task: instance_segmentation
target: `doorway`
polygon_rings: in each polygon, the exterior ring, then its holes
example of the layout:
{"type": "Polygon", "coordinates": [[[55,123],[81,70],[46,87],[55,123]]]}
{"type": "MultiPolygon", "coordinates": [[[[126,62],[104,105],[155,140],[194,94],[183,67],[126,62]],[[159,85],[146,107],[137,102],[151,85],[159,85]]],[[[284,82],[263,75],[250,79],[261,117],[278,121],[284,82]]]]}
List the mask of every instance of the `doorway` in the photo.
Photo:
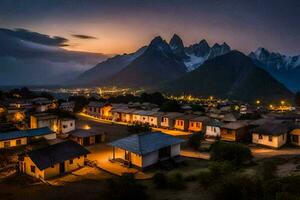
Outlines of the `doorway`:
{"type": "Polygon", "coordinates": [[[66,173],[65,172],[65,163],[64,162],[59,164],[59,168],[60,174],[66,173]]]}

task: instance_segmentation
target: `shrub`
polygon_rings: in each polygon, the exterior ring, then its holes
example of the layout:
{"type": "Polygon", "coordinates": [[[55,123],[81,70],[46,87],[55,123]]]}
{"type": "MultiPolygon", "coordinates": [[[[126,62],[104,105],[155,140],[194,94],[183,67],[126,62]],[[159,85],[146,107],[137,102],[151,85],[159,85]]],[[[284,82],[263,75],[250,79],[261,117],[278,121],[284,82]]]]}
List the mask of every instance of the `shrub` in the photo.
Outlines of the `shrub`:
{"type": "Polygon", "coordinates": [[[232,162],[232,164],[239,166],[244,163],[249,161],[252,159],[252,155],[250,150],[247,146],[240,144],[233,143],[229,143],[217,141],[211,145],[211,149],[210,156],[211,160],[216,161],[227,161],[232,162]]]}
{"type": "Polygon", "coordinates": [[[131,174],[125,174],[120,177],[113,179],[108,180],[108,188],[107,195],[109,199],[116,200],[133,199],[140,200],[144,200],[148,197],[146,193],[146,187],[136,182],[133,175],[131,174]]]}
{"type": "Polygon", "coordinates": [[[199,184],[205,188],[207,188],[211,186],[214,181],[214,179],[210,171],[203,171],[198,174],[198,178],[199,184]]]}
{"type": "Polygon", "coordinates": [[[226,175],[232,172],[234,167],[232,165],[230,162],[224,161],[226,162],[211,162],[208,167],[210,171],[212,177],[216,179],[221,178],[221,177],[226,175]]]}
{"type": "Polygon", "coordinates": [[[216,183],[213,188],[212,186],[210,189],[213,196],[213,199],[220,200],[218,199],[227,200],[231,200],[235,199],[242,200],[257,200],[262,199],[262,188],[260,182],[255,179],[250,178],[246,176],[226,176],[225,178],[219,181],[215,182],[216,183]]]}
{"type": "Polygon", "coordinates": [[[164,189],[168,187],[168,183],[167,178],[164,173],[156,173],[153,178],[153,182],[156,188],[159,189],[164,189]]]}
{"type": "Polygon", "coordinates": [[[258,173],[259,177],[263,180],[269,180],[275,178],[276,176],[277,165],[275,161],[273,160],[267,160],[263,162],[262,162],[260,166],[259,165],[258,173]]]}
{"type": "Polygon", "coordinates": [[[203,140],[204,134],[201,132],[197,133],[195,133],[190,136],[188,141],[188,145],[195,150],[198,150],[200,146],[201,142],[202,138],[203,140]]]}
{"type": "Polygon", "coordinates": [[[174,189],[179,190],[184,189],[186,185],[185,184],[183,177],[181,173],[175,173],[171,175],[168,180],[168,185],[170,189],[174,189]]]}
{"type": "Polygon", "coordinates": [[[150,126],[148,125],[150,124],[140,124],[136,123],[127,127],[127,131],[131,134],[135,134],[145,132],[150,132],[152,130],[150,126]]]}

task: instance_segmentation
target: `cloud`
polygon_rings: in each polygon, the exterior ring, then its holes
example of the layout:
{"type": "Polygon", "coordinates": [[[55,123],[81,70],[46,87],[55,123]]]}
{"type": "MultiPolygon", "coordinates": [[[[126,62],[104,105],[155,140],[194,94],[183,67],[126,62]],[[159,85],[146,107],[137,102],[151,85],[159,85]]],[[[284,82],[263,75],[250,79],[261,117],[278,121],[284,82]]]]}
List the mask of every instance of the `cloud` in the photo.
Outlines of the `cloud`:
{"type": "Polygon", "coordinates": [[[26,29],[18,29],[12,30],[10,29],[0,28],[0,33],[6,34],[6,35],[17,38],[23,40],[49,46],[56,46],[60,47],[63,46],[67,46],[68,39],[62,37],[56,36],[51,37],[51,36],[43,34],[37,32],[33,32],[26,29]]]}
{"type": "Polygon", "coordinates": [[[87,35],[79,34],[72,34],[73,37],[81,39],[97,39],[97,37],[87,35]]]}

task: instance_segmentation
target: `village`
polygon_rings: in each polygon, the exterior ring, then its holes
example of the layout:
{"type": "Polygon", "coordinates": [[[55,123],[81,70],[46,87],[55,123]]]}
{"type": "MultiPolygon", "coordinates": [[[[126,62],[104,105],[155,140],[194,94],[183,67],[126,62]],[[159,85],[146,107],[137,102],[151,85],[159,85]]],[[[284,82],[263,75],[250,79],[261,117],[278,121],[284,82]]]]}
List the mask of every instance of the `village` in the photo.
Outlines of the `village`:
{"type": "MultiPolygon", "coordinates": [[[[160,184],[165,178],[156,178],[162,176],[174,176],[173,185],[168,187],[180,190],[183,183],[186,179],[194,179],[205,170],[210,169],[211,163],[214,159],[213,148],[217,144],[224,145],[236,145],[249,151],[252,162],[263,163],[267,160],[274,159],[277,163],[277,172],[279,176],[284,176],[299,173],[300,159],[300,111],[298,107],[293,107],[287,102],[279,100],[277,105],[264,104],[261,100],[257,100],[251,104],[226,100],[222,100],[210,97],[200,101],[191,97],[183,98],[172,97],[168,99],[157,93],[149,94],[142,94],[137,101],[131,101],[122,97],[120,101],[109,99],[85,98],[81,96],[73,97],[63,101],[55,98],[46,93],[37,94],[24,88],[2,93],[0,105],[0,185],[7,189],[4,193],[0,193],[6,199],[38,199],[44,191],[51,191],[58,187],[63,187],[60,192],[51,194],[49,198],[69,199],[75,195],[80,195],[80,191],[72,192],[77,186],[93,192],[87,193],[87,199],[95,199],[99,194],[95,192],[97,185],[106,185],[105,180],[131,175],[133,179],[149,185],[152,194],[158,199],[175,198],[178,193],[157,190],[149,183],[158,179],[160,184]],[[37,188],[36,194],[31,194],[29,188],[37,188]],[[17,188],[24,191],[17,194],[13,192],[17,188]],[[18,182],[17,186],[9,182],[18,182]],[[93,181],[97,182],[93,187],[93,181]],[[27,189],[22,188],[25,184],[27,189]]],[[[250,165],[245,173],[252,173],[256,170],[257,166],[250,165]]],[[[194,195],[195,183],[187,189],[194,195]]],[[[236,169],[239,164],[235,163],[232,168],[236,169]]],[[[200,199],[196,195],[190,199],[200,199]]],[[[204,199],[209,198],[204,195],[204,199]]]]}

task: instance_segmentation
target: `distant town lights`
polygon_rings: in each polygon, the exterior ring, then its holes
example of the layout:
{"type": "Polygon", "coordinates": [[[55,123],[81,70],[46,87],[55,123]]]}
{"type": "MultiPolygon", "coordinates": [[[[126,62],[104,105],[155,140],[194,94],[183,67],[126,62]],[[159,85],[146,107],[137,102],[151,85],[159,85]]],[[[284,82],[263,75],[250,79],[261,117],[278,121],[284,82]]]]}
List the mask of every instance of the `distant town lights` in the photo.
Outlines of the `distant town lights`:
{"type": "Polygon", "coordinates": [[[256,104],[260,104],[262,102],[260,100],[256,100],[256,104]]]}

